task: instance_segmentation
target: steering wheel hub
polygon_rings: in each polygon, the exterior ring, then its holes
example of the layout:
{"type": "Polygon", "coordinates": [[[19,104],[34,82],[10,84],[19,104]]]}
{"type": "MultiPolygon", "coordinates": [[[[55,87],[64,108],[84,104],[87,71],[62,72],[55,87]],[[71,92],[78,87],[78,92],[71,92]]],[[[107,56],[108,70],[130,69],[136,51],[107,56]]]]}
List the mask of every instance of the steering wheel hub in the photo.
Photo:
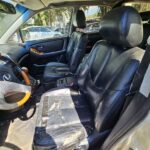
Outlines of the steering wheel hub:
{"type": "Polygon", "coordinates": [[[6,55],[7,56],[0,56],[0,60],[1,59],[4,61],[6,61],[5,65],[3,67],[2,66],[0,71],[1,71],[3,75],[2,75],[0,83],[0,110],[12,110],[22,106],[30,99],[31,93],[30,79],[28,73],[21,69],[19,66],[13,59],[6,55]],[[16,74],[20,74],[25,84],[25,85],[19,80],[16,74]]]}

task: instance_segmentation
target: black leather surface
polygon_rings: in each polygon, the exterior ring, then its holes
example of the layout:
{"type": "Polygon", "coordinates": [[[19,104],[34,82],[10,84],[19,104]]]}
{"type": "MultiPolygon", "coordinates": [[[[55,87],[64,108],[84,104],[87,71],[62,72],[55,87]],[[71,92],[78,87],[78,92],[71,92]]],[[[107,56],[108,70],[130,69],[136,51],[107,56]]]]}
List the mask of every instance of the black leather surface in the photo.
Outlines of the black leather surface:
{"type": "Polygon", "coordinates": [[[136,128],[146,116],[148,113],[150,108],[149,97],[150,99],[149,91],[148,93],[146,92],[148,88],[148,84],[145,83],[145,81],[147,82],[146,76],[148,76],[149,65],[150,59],[150,46],[147,46],[146,51],[144,55],[141,63],[136,75],[135,76],[132,84],[131,91],[137,91],[133,93],[135,94],[131,94],[127,96],[126,100],[126,104],[118,121],[108,138],[106,139],[105,143],[101,146],[101,150],[109,150],[115,144],[120,143],[121,139],[124,137],[130,137],[132,132],[132,135],[134,135],[133,132],[136,128]]]}
{"type": "Polygon", "coordinates": [[[141,16],[143,21],[149,21],[150,17],[150,11],[144,11],[146,12],[141,12],[140,14],[141,16]]]}
{"type": "Polygon", "coordinates": [[[150,35],[150,23],[145,23],[147,24],[143,24],[144,34],[143,33],[143,38],[142,43],[138,46],[144,49],[146,49],[147,40],[150,35]]]}
{"type": "MultiPolygon", "coordinates": [[[[138,68],[142,58],[144,54],[144,50],[137,47],[132,47],[134,48],[128,49],[127,40],[123,38],[121,41],[122,45],[118,45],[112,37],[108,40],[108,36],[104,36],[105,40],[100,41],[96,43],[91,52],[85,59],[83,63],[82,63],[77,71],[78,93],[75,89],[72,94],[72,99],[75,105],[76,110],[79,116],[83,116],[80,119],[82,124],[87,118],[86,114],[81,115],[83,113],[81,108],[83,108],[83,111],[90,112],[90,118],[88,123],[94,122],[94,128],[93,132],[88,133],[88,138],[89,144],[94,143],[98,143],[98,142],[102,143],[112,129],[116,123],[120,115],[123,105],[125,101],[125,97],[128,92],[134,76],[138,68]],[[98,133],[98,136],[95,135],[98,133]]],[[[118,10],[126,14],[137,17],[137,20],[140,20],[140,17],[137,12],[133,10],[128,7],[122,7],[109,12],[110,17],[112,11],[112,17],[107,18],[107,20],[102,23],[104,29],[106,26],[108,35],[110,35],[112,31],[111,25],[108,29],[109,18],[114,26],[113,30],[118,30],[119,26],[122,22],[123,15],[118,14],[118,10]],[[113,16],[115,13],[115,17],[112,21],[113,16]]],[[[127,31],[129,26],[133,23],[130,17],[126,17],[128,24],[124,26],[124,30],[127,31]]],[[[119,41],[122,33],[117,31],[118,32],[115,36],[119,43],[119,41]]],[[[142,39],[142,34],[137,34],[137,39],[142,39]]],[[[130,43],[130,47],[136,43],[129,41],[130,43]]],[[[63,100],[63,101],[67,100],[67,92],[63,100]]],[[[59,93],[61,98],[61,94],[64,96],[65,93],[59,93]]],[[[129,34],[129,40],[133,35],[129,34]]],[[[138,41],[136,46],[140,44],[140,41],[138,41]]],[[[141,28],[142,28],[142,24],[139,24],[141,28]]],[[[68,116],[72,115],[68,113],[68,116]]]]}
{"type": "Polygon", "coordinates": [[[83,28],[83,30],[86,26],[86,18],[84,12],[81,10],[79,10],[74,14],[73,19],[73,26],[77,28],[83,28]]]}
{"type": "Polygon", "coordinates": [[[98,42],[94,49],[87,59],[85,64],[81,68],[81,73],[79,73],[78,80],[78,85],[80,86],[80,90],[84,93],[87,102],[88,101],[89,102],[94,114],[96,114],[95,122],[97,130],[99,130],[99,131],[111,128],[115,122],[124,103],[124,99],[130,87],[131,82],[138,67],[142,58],[144,51],[138,48],[133,49],[125,51],[126,52],[121,53],[120,54],[121,50],[120,48],[112,45],[108,45],[106,41],[102,41],[98,42]],[[107,117],[109,118],[110,116],[111,114],[111,120],[107,119],[107,117]],[[89,63],[92,62],[92,65],[87,63],[89,63]]]}
{"type": "Polygon", "coordinates": [[[100,34],[107,40],[117,45],[121,45],[124,47],[132,47],[136,46],[142,42],[143,34],[143,30],[141,17],[135,9],[131,7],[127,7],[123,6],[125,7],[117,8],[113,9],[112,11],[107,13],[101,21],[100,28],[100,34]]]}
{"type": "MultiPolygon", "coordinates": [[[[76,32],[73,32],[70,38],[68,46],[66,52],[66,59],[69,70],[69,72],[74,73],[77,69],[78,65],[80,64],[82,59],[84,56],[86,48],[87,42],[87,35],[85,33],[78,31],[74,31],[76,32]]],[[[57,67],[59,68],[60,66],[59,67],[60,62],[57,66],[57,64],[56,62],[55,64],[50,62],[50,63],[47,64],[44,73],[43,80],[44,84],[45,82],[49,82],[54,81],[62,77],[62,78],[68,75],[68,71],[67,71],[63,73],[58,71],[57,67]]],[[[84,18],[82,18],[83,12],[79,10],[76,15],[77,15],[77,18],[75,19],[80,19],[78,20],[82,25],[82,22],[86,22],[83,20],[81,21],[79,20],[84,18]],[[81,14],[81,18],[80,17],[81,14]]],[[[66,67],[66,64],[64,64],[64,67],[66,67]]],[[[63,66],[60,67],[63,69],[63,66]]],[[[65,71],[65,68],[64,69],[65,71]]]]}
{"type": "Polygon", "coordinates": [[[47,63],[47,68],[45,69],[44,76],[44,82],[48,82],[59,79],[59,78],[67,76],[70,74],[69,67],[67,64],[56,62],[52,62],[48,64],[47,63]]]}
{"type": "Polygon", "coordinates": [[[68,47],[67,49],[66,58],[67,58],[70,70],[72,73],[76,73],[75,72],[78,66],[81,62],[81,61],[84,56],[87,42],[87,35],[85,33],[79,32],[74,32],[71,37],[69,41],[68,47]]]}

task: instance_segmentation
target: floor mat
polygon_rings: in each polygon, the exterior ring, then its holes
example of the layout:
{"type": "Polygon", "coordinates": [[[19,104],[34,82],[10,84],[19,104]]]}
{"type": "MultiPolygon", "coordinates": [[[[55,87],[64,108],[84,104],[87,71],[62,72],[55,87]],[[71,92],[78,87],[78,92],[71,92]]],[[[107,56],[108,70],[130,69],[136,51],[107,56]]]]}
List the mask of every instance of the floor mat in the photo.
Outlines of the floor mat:
{"type": "Polygon", "coordinates": [[[34,135],[36,121],[37,115],[37,110],[33,117],[29,120],[25,121],[20,121],[22,120],[17,119],[12,123],[11,124],[8,132],[8,136],[7,137],[5,146],[1,147],[0,146],[0,150],[32,150],[33,137],[34,135]]]}

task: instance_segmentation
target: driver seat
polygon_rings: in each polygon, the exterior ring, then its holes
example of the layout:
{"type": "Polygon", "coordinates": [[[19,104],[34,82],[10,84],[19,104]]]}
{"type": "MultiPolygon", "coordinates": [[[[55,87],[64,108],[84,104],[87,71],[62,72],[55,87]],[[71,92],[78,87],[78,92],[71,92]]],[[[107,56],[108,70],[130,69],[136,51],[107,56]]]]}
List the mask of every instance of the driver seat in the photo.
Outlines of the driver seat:
{"type": "Polygon", "coordinates": [[[138,68],[145,51],[137,47],[135,47],[141,43],[143,36],[143,28],[141,18],[137,11],[131,7],[124,7],[116,8],[106,14],[101,22],[100,33],[105,40],[97,42],[89,55],[81,67],[77,80],[79,88],[78,89],[68,88],[57,88],[49,91],[43,94],[40,101],[37,122],[34,139],[34,148],[37,150],[49,149],[50,150],[58,149],[59,150],[86,149],[101,145],[109,134],[116,123],[119,117],[124,104],[125,98],[129,91],[132,80],[138,68]]]}

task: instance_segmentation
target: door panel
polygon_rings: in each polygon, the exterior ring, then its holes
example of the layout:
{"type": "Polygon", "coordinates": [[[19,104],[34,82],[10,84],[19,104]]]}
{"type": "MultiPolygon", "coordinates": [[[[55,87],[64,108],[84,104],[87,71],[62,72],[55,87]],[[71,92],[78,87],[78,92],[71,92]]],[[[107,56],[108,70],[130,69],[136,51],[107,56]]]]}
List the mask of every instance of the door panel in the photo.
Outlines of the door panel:
{"type": "Polygon", "coordinates": [[[30,55],[33,63],[38,64],[45,64],[52,61],[57,61],[62,54],[66,55],[65,54],[65,53],[67,45],[68,39],[67,37],[62,37],[64,38],[53,39],[45,40],[41,40],[26,42],[26,45],[27,47],[30,51],[30,55]]]}
{"type": "Polygon", "coordinates": [[[46,53],[60,51],[62,50],[66,43],[65,42],[67,41],[67,37],[58,37],[60,38],[51,39],[47,39],[41,40],[29,41],[25,43],[30,47],[33,47],[38,49],[40,51],[46,53]]]}
{"type": "MultiPolygon", "coordinates": [[[[68,36],[70,35],[71,21],[73,10],[73,8],[68,6],[69,7],[64,7],[48,8],[44,10],[42,10],[36,13],[24,24],[20,27],[20,31],[22,39],[25,41],[26,46],[30,53],[30,57],[33,71],[36,68],[37,71],[41,70],[43,71],[45,65],[49,62],[55,62],[61,60],[59,59],[64,60],[61,56],[65,56],[66,49],[68,41],[68,36]]],[[[36,75],[38,72],[34,71],[36,75]]]]}
{"type": "Polygon", "coordinates": [[[39,74],[43,73],[44,69],[46,64],[50,62],[55,62],[59,61],[61,57],[65,57],[65,54],[68,42],[68,37],[60,37],[62,38],[48,39],[32,41],[28,41],[24,44],[26,44],[26,48],[29,49],[30,53],[30,59],[33,72],[35,72],[36,75],[39,74]]]}

